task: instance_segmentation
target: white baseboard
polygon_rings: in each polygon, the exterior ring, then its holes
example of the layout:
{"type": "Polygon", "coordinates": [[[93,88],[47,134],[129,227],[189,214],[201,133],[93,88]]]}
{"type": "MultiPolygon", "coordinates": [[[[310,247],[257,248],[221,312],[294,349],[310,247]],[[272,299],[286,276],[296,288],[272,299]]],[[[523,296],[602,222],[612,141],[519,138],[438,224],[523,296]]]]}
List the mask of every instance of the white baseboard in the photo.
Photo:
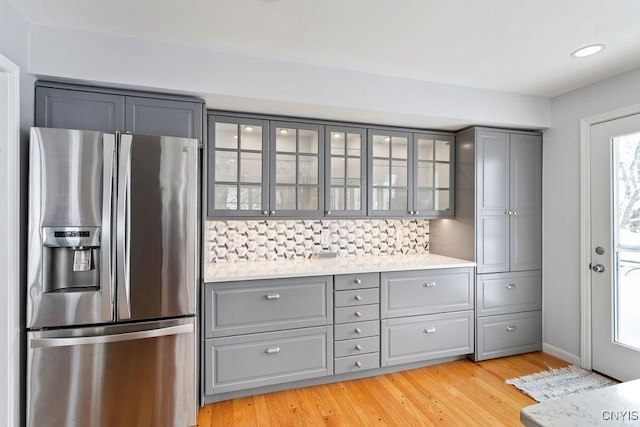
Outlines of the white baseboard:
{"type": "Polygon", "coordinates": [[[543,352],[547,353],[575,365],[580,366],[581,359],[580,356],[573,354],[552,345],[543,342],[543,352]]]}

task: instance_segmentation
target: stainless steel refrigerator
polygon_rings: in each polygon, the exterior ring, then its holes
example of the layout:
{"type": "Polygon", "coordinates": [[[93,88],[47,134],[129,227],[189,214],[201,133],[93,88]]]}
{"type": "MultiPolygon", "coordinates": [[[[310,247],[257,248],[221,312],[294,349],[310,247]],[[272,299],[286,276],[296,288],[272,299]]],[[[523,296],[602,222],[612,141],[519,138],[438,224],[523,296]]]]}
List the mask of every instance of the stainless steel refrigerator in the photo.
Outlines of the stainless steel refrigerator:
{"type": "Polygon", "coordinates": [[[195,320],[199,249],[199,142],[193,139],[44,128],[31,128],[30,143],[28,260],[26,303],[27,349],[27,426],[190,426],[196,424],[196,324],[195,320]]]}

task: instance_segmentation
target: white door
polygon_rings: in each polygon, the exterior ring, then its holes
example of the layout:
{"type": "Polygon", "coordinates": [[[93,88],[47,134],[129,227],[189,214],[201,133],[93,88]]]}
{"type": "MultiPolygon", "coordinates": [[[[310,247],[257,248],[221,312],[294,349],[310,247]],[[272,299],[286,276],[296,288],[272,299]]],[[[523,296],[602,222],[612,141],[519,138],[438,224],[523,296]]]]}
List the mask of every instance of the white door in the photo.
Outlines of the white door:
{"type": "Polygon", "coordinates": [[[591,202],[591,212],[592,364],[594,370],[623,381],[640,378],[640,114],[591,125],[591,180],[590,184],[591,202]]]}

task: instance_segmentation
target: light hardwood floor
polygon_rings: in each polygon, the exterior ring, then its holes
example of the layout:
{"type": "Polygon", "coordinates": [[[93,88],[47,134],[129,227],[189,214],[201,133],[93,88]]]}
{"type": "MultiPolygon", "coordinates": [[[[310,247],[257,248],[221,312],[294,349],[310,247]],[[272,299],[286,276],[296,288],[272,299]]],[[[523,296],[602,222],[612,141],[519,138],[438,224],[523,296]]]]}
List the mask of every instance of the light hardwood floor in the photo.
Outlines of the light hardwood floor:
{"type": "Polygon", "coordinates": [[[407,371],[369,378],[259,395],[211,404],[199,408],[198,423],[199,427],[264,426],[424,426],[436,425],[457,426],[520,426],[519,413],[522,408],[536,402],[510,385],[504,384],[505,379],[568,365],[565,361],[541,352],[526,354],[474,363],[468,360],[463,360],[407,371]]]}

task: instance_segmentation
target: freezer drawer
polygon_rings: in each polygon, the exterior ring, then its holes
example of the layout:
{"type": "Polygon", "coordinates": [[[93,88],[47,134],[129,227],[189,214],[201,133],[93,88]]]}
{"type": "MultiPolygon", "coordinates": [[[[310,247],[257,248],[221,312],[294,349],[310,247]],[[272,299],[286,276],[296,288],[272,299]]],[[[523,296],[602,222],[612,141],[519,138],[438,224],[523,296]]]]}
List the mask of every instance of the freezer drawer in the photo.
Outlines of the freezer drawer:
{"type": "Polygon", "coordinates": [[[100,327],[91,327],[28,333],[27,400],[27,426],[71,427],[76,426],[108,427],[115,426],[191,426],[196,424],[195,318],[179,319],[100,327]]]}

